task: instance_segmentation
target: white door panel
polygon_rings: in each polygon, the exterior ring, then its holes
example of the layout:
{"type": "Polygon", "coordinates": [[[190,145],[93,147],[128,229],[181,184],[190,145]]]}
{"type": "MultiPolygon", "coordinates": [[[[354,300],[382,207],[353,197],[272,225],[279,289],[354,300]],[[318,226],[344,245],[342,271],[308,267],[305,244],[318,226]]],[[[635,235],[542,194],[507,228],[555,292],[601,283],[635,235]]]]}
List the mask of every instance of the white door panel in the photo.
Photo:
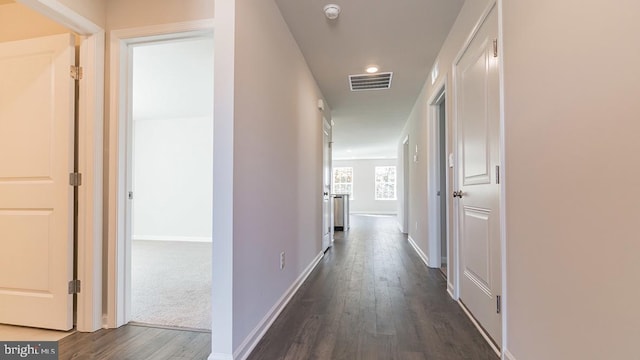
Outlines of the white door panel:
{"type": "Polygon", "coordinates": [[[499,163],[499,91],[498,60],[494,53],[494,42],[497,38],[498,31],[497,10],[493,8],[477,32],[455,67],[456,84],[457,174],[457,184],[462,196],[458,201],[457,229],[460,249],[460,299],[496,343],[500,347],[502,335],[501,315],[498,311],[498,298],[502,292],[501,273],[499,187],[495,170],[499,163]]]}
{"type": "Polygon", "coordinates": [[[461,128],[463,154],[462,158],[464,185],[479,184],[486,184],[490,182],[488,169],[489,163],[488,120],[487,105],[487,73],[486,65],[490,59],[488,44],[485,40],[474,53],[470,53],[468,60],[460,64],[463,66],[460,72],[460,114],[465,124],[461,128]]]}
{"type": "Polygon", "coordinates": [[[464,265],[464,275],[489,296],[491,296],[491,287],[492,287],[490,243],[491,236],[490,231],[490,217],[491,211],[486,209],[478,209],[466,207],[463,210],[462,227],[462,231],[466,239],[473,240],[465,243],[463,256],[465,260],[464,265]]]}
{"type": "Polygon", "coordinates": [[[74,83],[70,76],[70,67],[75,61],[74,39],[70,33],[47,37],[0,44],[0,144],[0,270],[0,323],[68,330],[73,326],[73,296],[68,294],[68,283],[73,277],[73,189],[69,184],[69,173],[73,172],[74,106],[74,83]]]}

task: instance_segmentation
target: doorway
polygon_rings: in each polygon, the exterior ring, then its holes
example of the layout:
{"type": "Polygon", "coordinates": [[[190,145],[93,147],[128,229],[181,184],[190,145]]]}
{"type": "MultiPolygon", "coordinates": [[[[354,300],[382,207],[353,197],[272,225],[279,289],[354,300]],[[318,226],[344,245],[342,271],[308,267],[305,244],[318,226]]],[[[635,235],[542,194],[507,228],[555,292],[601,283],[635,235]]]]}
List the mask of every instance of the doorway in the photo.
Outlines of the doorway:
{"type": "Polygon", "coordinates": [[[129,46],[128,57],[131,67],[129,79],[130,105],[128,121],[127,172],[128,226],[126,242],[129,264],[127,297],[129,320],[133,322],[155,325],[209,330],[211,326],[211,273],[213,160],[213,35],[199,35],[142,42],[129,46]]]}
{"type": "Polygon", "coordinates": [[[448,260],[449,256],[448,235],[448,210],[447,161],[447,142],[446,144],[447,134],[446,107],[446,97],[444,92],[440,98],[440,102],[436,104],[437,108],[438,134],[438,181],[439,207],[438,212],[439,221],[440,257],[441,258],[440,269],[445,278],[448,278],[448,260]]]}
{"type": "Polygon", "coordinates": [[[500,93],[498,45],[498,8],[493,2],[479,22],[468,42],[454,62],[456,151],[454,198],[456,240],[457,244],[458,292],[460,302],[498,354],[502,343],[502,252],[501,235],[502,223],[500,203],[500,158],[502,149],[500,143],[500,93]]]}
{"type": "MultiPolygon", "coordinates": [[[[3,134],[6,141],[0,142],[6,147],[20,142],[20,136],[28,135],[29,139],[22,143],[32,147],[26,152],[16,149],[4,154],[24,154],[19,167],[3,165],[0,177],[11,178],[20,173],[19,179],[34,184],[48,182],[64,186],[47,189],[55,195],[32,191],[27,209],[15,204],[0,211],[9,224],[0,228],[11,234],[11,238],[21,239],[11,246],[32,247],[32,260],[40,264],[36,268],[15,257],[0,263],[10,267],[27,267],[21,280],[27,280],[21,292],[9,291],[4,295],[28,295],[33,290],[40,292],[37,297],[56,301],[58,308],[54,310],[30,300],[20,301],[23,311],[11,311],[8,302],[1,301],[8,316],[4,322],[47,328],[67,328],[73,324],[78,331],[94,331],[102,326],[101,284],[102,276],[99,268],[102,245],[102,203],[102,123],[104,31],[89,20],[76,13],[64,12],[33,0],[24,0],[19,3],[3,2],[0,6],[5,22],[0,23],[0,41],[12,43],[6,50],[17,51],[23,55],[1,56],[5,74],[2,78],[11,85],[9,96],[0,96],[4,101],[0,107],[5,114],[10,114],[18,107],[26,116],[0,116],[6,120],[13,118],[20,121],[12,125],[5,123],[3,134]],[[79,50],[79,60],[84,74],[76,84],[80,100],[78,108],[73,105],[74,82],[69,75],[69,66],[74,63],[74,47],[79,50]],[[71,229],[72,222],[65,222],[67,236],[62,236],[60,222],[73,217],[73,201],[79,208],[76,219],[76,230],[71,229]],[[82,175],[82,186],[73,190],[69,183],[69,173],[75,171],[82,175]],[[68,282],[73,279],[74,284],[82,284],[82,292],[70,296],[68,282]],[[50,48],[57,41],[52,38],[63,36],[64,54],[50,48]],[[44,229],[48,220],[51,238],[34,233],[34,229],[44,229]],[[53,296],[41,297],[43,279],[48,279],[46,288],[53,296]],[[27,94],[19,94],[23,90],[44,92],[30,100],[27,94]],[[72,117],[61,115],[60,111],[78,114],[79,122],[73,125],[72,117]],[[56,124],[45,124],[54,117],[42,115],[48,111],[55,112],[56,124]],[[39,223],[37,227],[26,226],[27,216],[39,223]],[[47,142],[49,147],[41,158],[37,153],[47,142]],[[75,244],[69,235],[77,231],[79,241],[75,244]],[[19,76],[16,66],[27,71],[26,76],[19,76]],[[65,141],[75,134],[79,139],[77,143],[65,141]],[[48,247],[53,257],[42,261],[48,247]],[[41,47],[25,59],[18,59],[32,50],[41,47]],[[42,203],[57,198],[53,207],[42,203]],[[48,243],[49,246],[36,246],[34,241],[48,243]],[[79,35],[69,41],[68,33],[79,35]],[[51,161],[50,165],[43,167],[42,161],[51,161]],[[82,260],[73,264],[75,255],[82,260]],[[24,306],[32,306],[31,310],[24,310],[24,306]],[[73,200],[66,197],[73,192],[73,200]],[[53,273],[64,276],[63,280],[53,273]],[[30,84],[26,88],[20,84],[30,84]]],[[[20,249],[6,248],[5,254],[25,253],[20,249]]],[[[3,268],[1,273],[16,274],[14,270],[3,268]]],[[[0,196],[3,201],[12,200],[7,196],[0,196]]],[[[10,288],[18,288],[14,282],[10,288]]]]}
{"type": "Polygon", "coordinates": [[[323,116],[323,222],[322,245],[322,251],[325,252],[331,247],[333,240],[333,211],[331,198],[332,166],[332,151],[331,147],[332,143],[332,127],[329,121],[323,116]]]}
{"type": "Polygon", "coordinates": [[[409,199],[410,187],[410,161],[409,136],[406,136],[403,142],[402,151],[403,151],[402,162],[403,169],[402,192],[402,197],[403,201],[401,211],[402,209],[402,222],[401,227],[403,233],[408,234],[409,232],[409,205],[410,197],[409,199]]]}

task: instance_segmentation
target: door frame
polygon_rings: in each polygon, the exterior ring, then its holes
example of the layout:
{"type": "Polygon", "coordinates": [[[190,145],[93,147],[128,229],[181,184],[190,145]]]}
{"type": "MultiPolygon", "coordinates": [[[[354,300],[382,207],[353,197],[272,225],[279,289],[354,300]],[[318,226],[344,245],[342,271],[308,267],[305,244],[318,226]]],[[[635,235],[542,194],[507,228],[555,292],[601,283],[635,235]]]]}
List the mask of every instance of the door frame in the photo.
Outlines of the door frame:
{"type": "Polygon", "coordinates": [[[319,107],[319,111],[323,112],[322,118],[323,126],[322,124],[323,140],[323,157],[322,182],[323,204],[324,202],[325,185],[328,186],[329,190],[327,205],[328,209],[324,209],[324,204],[323,207],[323,230],[321,235],[322,239],[322,243],[321,247],[323,252],[324,252],[333,246],[334,238],[334,226],[333,199],[331,195],[333,187],[333,170],[332,162],[333,158],[332,153],[333,142],[332,138],[333,130],[333,122],[328,115],[324,113],[323,107],[319,107]],[[325,235],[324,230],[325,225],[329,225],[329,244],[327,248],[324,247],[324,239],[325,235]],[[328,144],[328,158],[324,159],[324,137],[326,133],[328,144]],[[325,183],[325,161],[328,161],[329,167],[328,184],[325,183]],[[324,224],[324,210],[328,211],[328,224],[324,224]],[[325,132],[327,127],[328,129],[328,133],[325,132]]]}
{"type": "Polygon", "coordinates": [[[502,296],[501,306],[502,320],[502,347],[498,349],[482,327],[469,312],[460,300],[460,275],[461,271],[459,237],[459,203],[454,201],[452,206],[453,212],[453,247],[455,262],[456,271],[453,297],[458,303],[488,343],[501,358],[506,358],[505,354],[508,347],[507,339],[508,309],[507,274],[507,263],[506,208],[506,190],[505,165],[506,161],[504,130],[505,125],[504,110],[504,76],[502,16],[502,8],[503,0],[494,0],[489,2],[462,45],[452,63],[452,79],[454,95],[452,99],[453,106],[451,111],[453,122],[453,142],[452,146],[454,168],[453,173],[453,189],[460,189],[459,179],[458,152],[458,137],[459,133],[458,122],[458,106],[456,93],[457,73],[457,66],[476,35],[494,8],[497,10],[498,20],[498,49],[499,115],[499,138],[498,142],[501,166],[499,175],[501,180],[499,185],[500,201],[499,219],[501,233],[500,237],[502,296]]]}
{"type": "MultiPolygon", "coordinates": [[[[446,224],[447,262],[447,291],[452,298],[457,299],[457,294],[455,290],[457,283],[456,278],[457,274],[456,265],[458,261],[457,252],[451,247],[451,228],[453,224],[450,218],[450,210],[453,203],[449,197],[449,186],[450,180],[449,171],[446,172],[446,180],[443,189],[438,189],[440,178],[440,130],[440,104],[449,104],[448,90],[449,86],[447,76],[443,76],[434,86],[435,91],[428,101],[429,108],[427,129],[429,141],[428,176],[428,187],[427,191],[428,201],[428,222],[437,226],[429,226],[428,241],[430,254],[434,254],[430,259],[429,267],[441,268],[441,216],[440,197],[445,196],[447,200],[446,224]],[[436,194],[440,190],[441,195],[436,194]]],[[[444,128],[445,136],[445,146],[448,154],[451,148],[449,142],[449,131],[448,126],[444,128]]],[[[449,124],[451,117],[445,111],[445,123],[449,124]]]]}
{"type": "Polygon", "coordinates": [[[103,327],[102,308],[103,206],[103,159],[104,83],[105,33],[103,28],[56,0],[17,0],[17,2],[28,7],[74,32],[81,37],[80,50],[80,64],[83,68],[84,76],[80,82],[79,127],[77,136],[79,140],[78,167],[82,177],[82,184],[78,189],[78,214],[77,223],[78,231],[77,268],[78,278],[82,284],[82,291],[76,296],[76,329],[81,332],[93,332],[103,327]]]}
{"type": "Polygon", "coordinates": [[[130,271],[130,253],[127,249],[127,235],[130,228],[130,203],[127,199],[130,177],[130,167],[131,119],[130,87],[131,65],[130,51],[132,47],[141,44],[166,40],[171,40],[213,33],[214,23],[212,19],[116,30],[110,31],[110,74],[109,135],[109,162],[108,233],[107,296],[106,325],[111,328],[125,325],[130,319],[127,290],[130,286],[127,275],[130,271]]]}
{"type": "Polygon", "coordinates": [[[398,223],[401,233],[408,234],[410,229],[409,226],[410,198],[409,200],[410,182],[410,136],[406,134],[406,136],[402,142],[402,172],[403,176],[402,181],[402,202],[401,206],[402,214],[402,222],[398,223]]]}

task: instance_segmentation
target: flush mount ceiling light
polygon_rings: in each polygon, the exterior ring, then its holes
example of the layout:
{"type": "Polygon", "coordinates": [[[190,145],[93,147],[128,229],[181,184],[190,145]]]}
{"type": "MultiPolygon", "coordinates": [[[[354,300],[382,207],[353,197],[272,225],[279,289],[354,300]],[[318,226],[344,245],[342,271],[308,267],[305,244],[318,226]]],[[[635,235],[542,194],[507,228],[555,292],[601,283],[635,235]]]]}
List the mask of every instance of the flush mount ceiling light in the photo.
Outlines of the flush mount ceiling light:
{"type": "Polygon", "coordinates": [[[328,4],[323,9],[326,16],[329,20],[333,20],[337,19],[341,11],[341,7],[339,5],[333,4],[328,4]]]}
{"type": "Polygon", "coordinates": [[[376,73],[379,71],[379,67],[375,65],[370,65],[366,68],[366,72],[371,74],[376,73]]]}

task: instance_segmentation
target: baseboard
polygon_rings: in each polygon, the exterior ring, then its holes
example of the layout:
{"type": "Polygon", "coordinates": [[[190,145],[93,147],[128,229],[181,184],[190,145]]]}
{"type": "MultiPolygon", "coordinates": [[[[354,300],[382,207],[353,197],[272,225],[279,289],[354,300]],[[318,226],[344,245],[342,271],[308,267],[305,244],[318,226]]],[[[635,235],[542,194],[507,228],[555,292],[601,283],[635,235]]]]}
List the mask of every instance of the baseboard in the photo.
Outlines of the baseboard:
{"type": "Polygon", "coordinates": [[[233,358],[231,355],[222,353],[212,353],[208,356],[208,360],[233,360],[233,358]]]}
{"type": "Polygon", "coordinates": [[[400,232],[400,233],[407,234],[409,233],[407,232],[405,232],[404,229],[403,224],[401,224],[398,220],[397,224],[398,228],[400,232]]]}
{"type": "MultiPolygon", "coordinates": [[[[324,256],[324,252],[321,252],[309,265],[276,303],[242,343],[234,353],[233,359],[245,360],[251,353],[279,315],[299,289],[324,256]]],[[[211,358],[210,360],[227,360],[226,359],[211,358]]]]}
{"type": "Polygon", "coordinates": [[[501,356],[501,352],[491,338],[486,332],[467,308],[459,299],[458,303],[464,312],[468,317],[489,345],[500,358],[501,356]]]}
{"type": "Polygon", "coordinates": [[[132,240],[137,241],[171,241],[194,242],[212,242],[212,237],[200,237],[178,236],[168,236],[146,235],[132,235],[132,240]]]}
{"type": "Polygon", "coordinates": [[[391,211],[350,211],[350,215],[397,215],[397,212],[391,211]]]}
{"type": "Polygon", "coordinates": [[[455,296],[454,295],[454,288],[453,284],[448,281],[447,282],[447,292],[450,296],[452,299],[457,300],[455,296]]]}
{"type": "Polygon", "coordinates": [[[508,349],[504,349],[504,359],[507,360],[516,360],[515,356],[513,354],[512,355],[508,349]]]}
{"type": "Polygon", "coordinates": [[[408,240],[411,245],[414,249],[417,254],[427,267],[430,267],[428,258],[426,255],[419,247],[411,236],[408,236],[408,240]]]}

